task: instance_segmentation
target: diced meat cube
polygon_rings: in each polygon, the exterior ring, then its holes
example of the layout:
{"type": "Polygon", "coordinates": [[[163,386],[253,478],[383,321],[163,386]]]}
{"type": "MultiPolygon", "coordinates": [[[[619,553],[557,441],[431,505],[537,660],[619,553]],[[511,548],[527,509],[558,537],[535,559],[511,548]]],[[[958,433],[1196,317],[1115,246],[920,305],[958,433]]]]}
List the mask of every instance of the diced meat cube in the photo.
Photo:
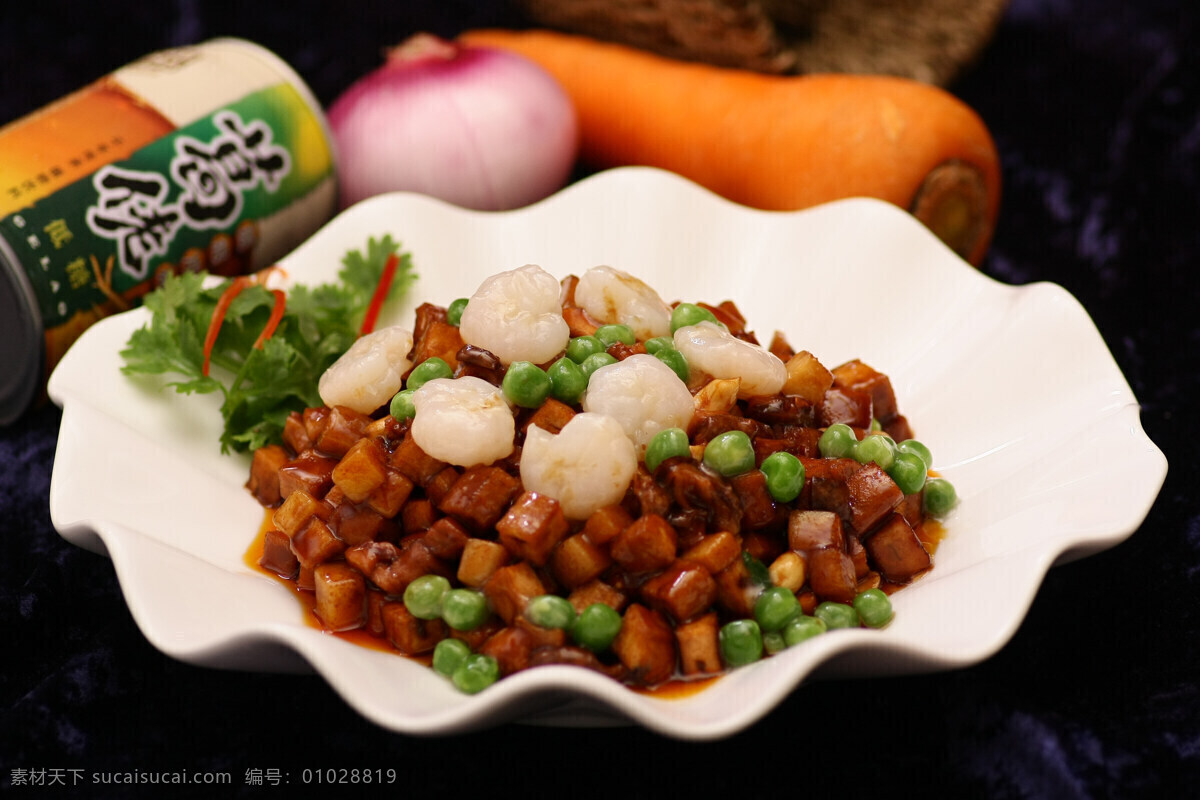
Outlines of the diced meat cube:
{"type": "Polygon", "coordinates": [[[306,526],[290,538],[291,549],[303,566],[311,567],[329,560],[341,554],[345,550],[346,544],[337,537],[325,522],[314,516],[306,526]]]}
{"type": "Polygon", "coordinates": [[[897,415],[897,405],[892,385],[888,376],[878,371],[859,360],[852,360],[833,369],[834,385],[864,392],[870,396],[875,418],[885,424],[897,415]]]}
{"type": "Polygon", "coordinates": [[[385,452],[379,440],[370,438],[361,438],[353,445],[332,470],[332,480],[352,502],[357,503],[364,501],[378,488],[383,484],[387,476],[385,465],[385,452]]]}
{"type": "Polygon", "coordinates": [[[322,498],[333,484],[332,472],[337,463],[336,459],[321,455],[313,451],[306,451],[282,466],[279,471],[279,488],[281,497],[286,500],[293,492],[303,490],[315,497],[322,498]]]}
{"type": "Polygon", "coordinates": [[[701,510],[706,513],[710,531],[723,531],[740,532],[742,509],[737,495],[728,482],[702,468],[695,462],[683,459],[668,459],[656,470],[679,507],[684,511],[701,510]]]}
{"type": "Polygon", "coordinates": [[[514,564],[497,569],[482,587],[492,609],[507,625],[512,625],[515,619],[523,613],[525,607],[530,599],[546,593],[544,585],[527,561],[514,564]]]}
{"type": "Polygon", "coordinates": [[[660,613],[645,606],[634,603],[625,610],[622,627],[612,646],[613,651],[628,671],[630,680],[634,683],[651,686],[665,682],[674,674],[676,663],[675,637],[670,626],[660,613]]]}
{"type": "Polygon", "coordinates": [[[798,509],[791,512],[789,516],[788,535],[788,549],[802,554],[812,550],[828,548],[844,551],[845,541],[841,518],[831,511],[798,509]]]}
{"type": "Polygon", "coordinates": [[[912,494],[906,495],[896,509],[896,512],[901,514],[909,525],[915,529],[921,526],[925,520],[925,516],[923,504],[923,492],[917,492],[912,494]]]}
{"type": "Polygon", "coordinates": [[[290,459],[289,453],[279,444],[271,444],[257,449],[253,454],[249,477],[246,487],[261,505],[271,507],[280,503],[282,499],[279,484],[279,471],[290,459]]]}
{"type": "Polygon", "coordinates": [[[399,652],[407,656],[414,656],[429,653],[436,647],[437,643],[448,636],[448,626],[440,619],[424,620],[416,617],[409,612],[402,601],[391,601],[385,603],[380,611],[386,637],[399,652]]]}
{"type": "Polygon", "coordinates": [[[445,467],[446,463],[427,454],[416,443],[410,434],[403,438],[389,457],[389,463],[417,486],[423,487],[438,473],[445,467]]]}
{"type": "Polygon", "coordinates": [[[345,560],[369,578],[376,586],[389,595],[400,596],[411,581],[426,574],[436,574],[449,577],[449,570],[444,563],[436,558],[422,540],[422,534],[406,537],[397,544],[371,541],[349,548],[345,552],[345,560]]]}
{"type": "Polygon", "coordinates": [[[427,481],[424,486],[427,498],[437,507],[441,505],[459,479],[462,473],[456,466],[447,465],[427,481]]]}
{"type": "Polygon", "coordinates": [[[330,409],[327,423],[321,435],[315,439],[317,449],[322,453],[339,458],[343,457],[357,441],[365,435],[365,430],[372,420],[370,416],[344,406],[335,406],[330,409]]]}
{"type": "Polygon", "coordinates": [[[469,535],[463,526],[451,517],[444,517],[437,520],[424,535],[423,540],[432,553],[440,559],[451,561],[459,559],[469,539],[469,535]]]}
{"type": "Polygon", "coordinates": [[[332,511],[329,505],[303,490],[297,490],[288,496],[281,506],[272,513],[272,522],[276,528],[291,537],[304,527],[312,517],[328,519],[332,511]]]}
{"type": "Polygon", "coordinates": [[[395,538],[397,526],[366,504],[345,502],[336,506],[328,521],[331,528],[348,546],[353,546],[369,540],[395,538]]]}
{"type": "Polygon", "coordinates": [[[457,353],[464,343],[458,327],[448,324],[444,318],[439,320],[431,320],[423,332],[414,331],[415,341],[411,359],[414,366],[432,357],[441,358],[449,365],[452,371],[457,367],[457,353]]]}
{"type": "Polygon", "coordinates": [[[795,394],[779,394],[747,398],[745,402],[745,413],[747,417],[772,425],[788,425],[802,427],[815,427],[817,419],[817,404],[795,394]]]}
{"type": "Polygon", "coordinates": [[[719,645],[719,620],[716,612],[711,612],[689,622],[676,626],[675,636],[679,652],[680,671],[683,675],[691,677],[719,673],[722,669],[719,645]]]}
{"type": "Polygon", "coordinates": [[[344,554],[345,561],[353,566],[365,576],[371,577],[378,566],[387,564],[399,557],[399,548],[396,544],[388,542],[372,542],[363,543],[347,549],[344,554]]]}
{"type": "Polygon", "coordinates": [[[887,422],[881,423],[883,431],[892,437],[895,441],[900,442],[913,438],[913,431],[906,417],[901,414],[897,414],[887,422]]]}
{"type": "MultiPolygon", "coordinates": [[[[326,406],[308,408],[303,411],[301,417],[306,436],[314,446],[328,425],[331,409],[326,406]]],[[[297,454],[308,448],[294,449],[297,454]]]]}
{"type": "Polygon", "coordinates": [[[612,560],[607,551],[594,544],[582,533],[577,533],[564,539],[554,551],[551,560],[554,577],[567,589],[573,589],[597,578],[611,565],[612,560]]]}
{"type": "Polygon", "coordinates": [[[476,465],[464,471],[437,505],[442,512],[453,516],[459,520],[470,530],[477,534],[487,531],[497,524],[521,489],[520,481],[499,467],[492,465],[476,465]]]}
{"type": "Polygon", "coordinates": [[[817,418],[819,427],[827,427],[836,423],[845,423],[852,427],[865,429],[869,428],[874,415],[870,394],[859,390],[835,385],[825,392],[817,418]]]}
{"type": "Polygon", "coordinates": [[[621,532],[611,543],[610,554],[623,568],[632,573],[647,573],[666,567],[676,558],[677,535],[674,529],[666,519],[657,515],[646,515],[639,518],[621,532]]]}
{"type": "Polygon", "coordinates": [[[398,471],[390,467],[386,469],[384,482],[373,491],[367,499],[368,505],[385,517],[391,518],[399,514],[405,503],[410,496],[414,486],[410,480],[398,471]]]}
{"type": "Polygon", "coordinates": [[[327,630],[342,631],[364,627],[366,620],[366,584],[362,574],[345,562],[330,562],[314,567],[315,606],[313,611],[327,630]]]}
{"type": "Polygon", "coordinates": [[[640,591],[641,598],[648,605],[678,622],[690,620],[711,607],[717,595],[717,585],[710,572],[697,564],[683,560],[677,560],[668,567],[642,584],[640,591]]]}
{"type": "Polygon", "coordinates": [[[823,402],[825,394],[832,385],[834,379],[832,373],[821,364],[819,360],[808,351],[801,351],[785,360],[787,375],[782,391],[785,394],[799,396],[814,404],[819,404],[823,402]]]}
{"type": "Polygon", "coordinates": [[[628,495],[636,504],[634,507],[640,516],[651,515],[664,516],[669,513],[671,504],[671,497],[667,489],[662,485],[649,473],[644,464],[639,464],[632,478],[628,495]]]}
{"type": "Polygon", "coordinates": [[[312,448],[313,443],[309,436],[301,413],[293,410],[286,419],[281,436],[284,443],[292,453],[299,453],[312,448]]]}
{"type": "Polygon", "coordinates": [[[458,567],[457,578],[464,585],[477,588],[483,586],[496,571],[507,563],[509,556],[508,550],[497,542],[481,539],[469,539],[465,544],[458,567]]]}
{"type": "Polygon", "coordinates": [[[527,629],[509,626],[502,629],[484,642],[479,648],[478,652],[496,658],[501,676],[507,676],[530,667],[530,658],[533,648],[533,638],[527,629]]]}
{"type": "Polygon", "coordinates": [[[499,541],[517,558],[524,559],[540,567],[547,563],[554,548],[568,532],[569,525],[558,501],[548,495],[527,491],[519,496],[495,526],[499,541]]]}
{"type": "Polygon", "coordinates": [[[916,533],[899,514],[893,514],[866,540],[864,544],[871,562],[886,580],[896,583],[907,583],[919,573],[931,566],[932,561],[916,533]]]}
{"type": "Polygon", "coordinates": [[[753,617],[755,604],[763,588],[754,582],[744,561],[740,556],[733,561],[724,569],[714,575],[718,590],[717,603],[736,617],[753,617]]]}
{"type": "Polygon", "coordinates": [[[802,459],[806,472],[806,482],[801,496],[807,495],[807,505],[814,509],[836,512],[847,523],[850,519],[850,492],[848,486],[848,479],[864,466],[852,458],[818,458],[816,459],[802,459]]]}
{"type": "Polygon", "coordinates": [[[682,558],[702,566],[714,575],[720,572],[728,566],[735,560],[740,560],[742,548],[740,537],[728,531],[721,531],[706,536],[682,554],[682,558]]]}
{"type": "Polygon", "coordinates": [[[808,580],[812,591],[822,600],[831,600],[837,602],[848,603],[852,601],[856,593],[857,579],[852,559],[843,551],[832,548],[824,548],[808,551],[807,558],[808,580]]]}
{"type": "Polygon", "coordinates": [[[753,469],[729,479],[729,482],[738,498],[742,509],[741,525],[744,530],[754,530],[768,527],[780,521],[779,508],[769,492],[765,473],[758,469],[753,469]]]}
{"type": "Polygon", "coordinates": [[[403,531],[408,535],[426,530],[433,525],[438,517],[438,513],[432,502],[424,497],[411,497],[401,508],[401,523],[403,531]]]}
{"type": "Polygon", "coordinates": [[[262,553],[258,563],[264,568],[286,579],[291,579],[296,576],[299,565],[299,561],[291,550],[290,539],[285,533],[273,529],[265,532],[262,553]]]}
{"type": "Polygon", "coordinates": [[[526,428],[531,425],[539,427],[553,434],[557,434],[574,416],[575,412],[572,407],[553,398],[549,398],[529,417],[526,428]]]}
{"type": "Polygon", "coordinates": [[[854,530],[864,536],[878,523],[898,506],[904,498],[903,492],[891,477],[876,464],[871,463],[864,466],[847,479],[847,486],[849,497],[850,522],[854,530]]]}
{"type": "Polygon", "coordinates": [[[612,586],[599,580],[594,580],[584,585],[576,588],[569,594],[567,599],[574,607],[577,613],[581,612],[589,606],[596,603],[602,603],[611,607],[619,612],[624,608],[628,601],[627,596],[623,592],[612,586]]]}
{"type": "Polygon", "coordinates": [[[846,533],[845,539],[846,541],[845,551],[854,563],[855,574],[857,579],[861,581],[870,569],[868,561],[867,553],[858,536],[853,533],[846,533]]]}

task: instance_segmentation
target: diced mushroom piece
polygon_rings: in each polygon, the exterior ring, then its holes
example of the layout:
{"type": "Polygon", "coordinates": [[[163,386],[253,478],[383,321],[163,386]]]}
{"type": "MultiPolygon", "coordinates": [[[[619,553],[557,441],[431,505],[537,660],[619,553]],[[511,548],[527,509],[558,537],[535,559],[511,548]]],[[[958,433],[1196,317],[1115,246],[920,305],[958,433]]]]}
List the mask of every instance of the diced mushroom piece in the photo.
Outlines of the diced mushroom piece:
{"type": "Polygon", "coordinates": [[[507,676],[529,667],[533,646],[533,638],[527,629],[509,626],[502,629],[489,638],[479,647],[478,652],[496,659],[501,676],[507,676]]]}
{"type": "Polygon", "coordinates": [[[526,491],[517,498],[495,525],[499,541],[515,556],[540,567],[547,563],[554,548],[567,534],[569,525],[559,502],[550,496],[536,492],[526,491]]]}
{"type": "Polygon", "coordinates": [[[596,603],[602,603],[611,607],[619,612],[626,606],[628,599],[623,592],[600,580],[594,580],[573,590],[568,596],[568,600],[578,613],[596,603]]]}
{"type": "Polygon", "coordinates": [[[677,538],[675,530],[666,519],[657,515],[646,515],[639,518],[621,532],[610,544],[610,553],[614,560],[628,571],[635,574],[652,572],[664,568],[676,558],[677,538]]]}
{"type": "Polygon", "coordinates": [[[698,676],[719,673],[722,668],[719,646],[719,620],[716,612],[711,612],[691,621],[676,626],[675,635],[679,651],[680,671],[684,676],[698,676]]]}
{"type": "Polygon", "coordinates": [[[303,490],[298,490],[289,495],[282,505],[273,512],[272,521],[276,528],[291,537],[301,530],[314,517],[328,519],[332,510],[329,505],[303,490]]]}
{"type": "Polygon", "coordinates": [[[319,565],[314,570],[314,581],[315,597],[314,612],[327,630],[341,631],[359,628],[365,626],[367,606],[364,576],[346,562],[332,562],[319,565]]]}
{"type": "Polygon", "coordinates": [[[742,514],[741,504],[735,492],[728,483],[707,472],[694,462],[682,459],[670,459],[661,465],[659,472],[677,504],[684,510],[701,510],[705,512],[711,530],[740,531],[742,514]]]}
{"type": "Polygon", "coordinates": [[[504,372],[503,364],[497,356],[486,349],[470,344],[466,344],[455,354],[458,363],[454,377],[476,377],[498,386],[501,384],[504,372]]]}
{"type": "Polygon", "coordinates": [[[334,406],[330,411],[327,424],[319,437],[315,440],[317,449],[323,453],[339,458],[343,457],[357,441],[361,439],[372,419],[369,415],[361,413],[345,406],[334,406]]]}
{"type": "Polygon", "coordinates": [[[384,482],[374,490],[367,499],[368,505],[382,515],[389,518],[395,517],[399,513],[410,496],[414,486],[412,481],[396,470],[389,467],[386,471],[384,482]]]}
{"type": "Polygon", "coordinates": [[[755,604],[763,588],[754,582],[743,559],[739,556],[724,569],[714,575],[718,590],[717,602],[735,617],[753,617],[755,604]]]}
{"type": "Polygon", "coordinates": [[[265,532],[262,553],[258,563],[264,568],[286,579],[291,579],[296,576],[299,565],[299,561],[291,550],[290,539],[285,533],[273,529],[265,532]]]}
{"type": "Polygon", "coordinates": [[[390,456],[389,463],[416,485],[423,487],[438,473],[445,467],[446,463],[425,453],[409,434],[404,437],[390,456]]]}
{"type": "Polygon", "coordinates": [[[885,425],[897,415],[897,405],[892,385],[889,377],[857,359],[845,363],[832,370],[834,385],[864,392],[870,396],[875,418],[885,425]]]}
{"type": "Polygon", "coordinates": [[[703,566],[683,560],[677,560],[668,567],[642,584],[640,591],[641,597],[646,604],[679,622],[690,620],[709,608],[716,598],[717,586],[711,574],[703,566]]]}
{"type": "Polygon", "coordinates": [[[458,565],[457,578],[464,585],[477,588],[483,586],[496,571],[507,563],[509,556],[508,550],[502,545],[493,541],[481,539],[469,539],[464,545],[463,551],[458,565]]]}
{"type": "Polygon", "coordinates": [[[884,470],[873,462],[864,466],[847,479],[846,483],[849,495],[850,522],[854,530],[865,537],[870,530],[901,503],[904,497],[903,492],[895,482],[884,470]]]}
{"type": "Polygon", "coordinates": [[[521,489],[520,480],[494,465],[479,465],[468,468],[461,474],[438,504],[439,509],[461,521],[468,529],[478,534],[491,528],[501,519],[521,489]]]}
{"type": "Polygon", "coordinates": [[[833,385],[825,394],[820,404],[817,423],[821,427],[827,427],[836,423],[843,423],[855,428],[868,429],[874,416],[870,394],[860,390],[833,385]]]}
{"type": "Polygon", "coordinates": [[[413,656],[429,653],[436,647],[437,643],[448,636],[448,626],[440,619],[426,620],[414,617],[401,601],[391,601],[385,603],[380,611],[386,637],[397,650],[404,655],[413,656]]]}
{"type": "Polygon", "coordinates": [[[772,583],[788,589],[794,593],[800,590],[804,585],[807,579],[807,562],[803,555],[789,550],[775,559],[768,568],[772,583]]]}
{"type": "Polygon", "coordinates": [[[346,550],[345,559],[362,572],[385,593],[395,596],[401,595],[410,582],[426,574],[436,574],[449,577],[449,570],[443,562],[436,558],[422,540],[423,533],[404,538],[397,545],[386,542],[366,542],[346,550]]]}
{"type": "Polygon", "coordinates": [[[253,454],[249,477],[246,487],[259,503],[266,507],[272,507],[280,503],[282,499],[279,486],[279,471],[291,458],[286,449],[277,444],[271,444],[257,449],[253,454]]]}
{"type": "Polygon", "coordinates": [[[802,554],[815,549],[830,548],[844,552],[845,542],[841,518],[831,511],[802,509],[792,510],[789,516],[788,533],[788,549],[802,554]]]}
{"type": "Polygon", "coordinates": [[[693,444],[705,444],[712,439],[721,434],[730,431],[741,431],[753,438],[768,433],[769,429],[761,423],[737,414],[727,413],[710,413],[712,414],[696,415],[689,426],[688,435],[693,444]]]}
{"type": "Polygon", "coordinates": [[[546,592],[544,585],[538,576],[526,561],[498,568],[482,587],[492,610],[510,626],[523,612],[529,600],[546,592]]]}
{"type": "Polygon", "coordinates": [[[613,562],[607,551],[592,543],[584,533],[577,533],[564,539],[554,551],[551,560],[554,576],[566,589],[574,589],[599,577],[613,562]]]}
{"type": "Polygon", "coordinates": [[[364,501],[378,488],[383,484],[387,477],[384,448],[378,439],[363,438],[354,443],[333,469],[331,474],[334,484],[339,487],[352,502],[357,503],[364,501]]]}
{"type": "Polygon", "coordinates": [[[817,418],[817,404],[797,395],[780,394],[747,398],[745,412],[747,417],[772,425],[789,425],[801,427],[815,427],[817,418]]]}
{"type": "Polygon", "coordinates": [[[826,392],[833,384],[834,378],[831,372],[823,366],[813,354],[807,351],[801,351],[786,359],[785,365],[788,374],[782,390],[784,394],[799,396],[814,404],[822,403],[826,392]]]}
{"type": "Polygon", "coordinates": [[[637,503],[637,509],[641,515],[652,515],[663,516],[670,512],[671,498],[669,493],[647,470],[644,463],[640,463],[635,471],[631,481],[629,493],[637,503]]]}
{"type": "Polygon", "coordinates": [[[832,548],[824,548],[810,551],[807,555],[808,578],[811,589],[820,599],[848,603],[855,599],[857,580],[853,562],[847,554],[840,550],[832,548]]]}
{"type": "Polygon", "coordinates": [[[871,562],[886,580],[896,583],[907,583],[919,573],[931,566],[932,561],[916,533],[899,514],[892,514],[864,543],[871,562]]]}
{"type": "Polygon", "coordinates": [[[547,398],[543,404],[530,416],[526,424],[526,428],[531,425],[539,427],[553,434],[559,433],[562,429],[574,416],[576,412],[572,407],[553,398],[547,398]]]}
{"type": "Polygon", "coordinates": [[[286,500],[293,492],[303,490],[315,497],[322,498],[333,484],[332,472],[337,463],[336,459],[321,455],[313,451],[306,451],[282,466],[279,471],[279,488],[281,497],[286,500]]]}
{"type": "Polygon", "coordinates": [[[337,537],[323,520],[313,517],[306,526],[291,537],[291,549],[303,567],[311,567],[329,560],[341,554],[345,550],[346,544],[337,537]]]}
{"type": "Polygon", "coordinates": [[[704,537],[696,544],[683,553],[682,558],[702,566],[714,575],[720,572],[740,557],[742,546],[738,536],[728,531],[720,531],[704,537]]]}
{"type": "Polygon", "coordinates": [[[626,669],[632,682],[648,686],[657,685],[669,679],[674,672],[676,664],[675,638],[670,626],[660,613],[645,606],[634,603],[625,610],[621,629],[613,643],[612,649],[626,669]]]}

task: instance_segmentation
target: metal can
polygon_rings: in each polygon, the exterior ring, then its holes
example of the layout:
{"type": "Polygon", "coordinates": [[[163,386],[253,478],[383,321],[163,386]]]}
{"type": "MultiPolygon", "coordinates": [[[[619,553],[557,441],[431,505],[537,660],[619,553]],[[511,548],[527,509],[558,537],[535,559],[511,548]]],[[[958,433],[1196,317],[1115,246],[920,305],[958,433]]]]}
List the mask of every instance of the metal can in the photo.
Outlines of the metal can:
{"type": "Polygon", "coordinates": [[[45,379],[69,346],[95,321],[133,306],[169,272],[194,269],[227,276],[264,268],[294,248],[333,216],[337,206],[337,187],[332,138],[319,104],[297,74],[280,58],[256,44],[236,39],[217,40],[153,53],[21,119],[0,128],[0,425],[12,424],[44,391],[45,379]]]}

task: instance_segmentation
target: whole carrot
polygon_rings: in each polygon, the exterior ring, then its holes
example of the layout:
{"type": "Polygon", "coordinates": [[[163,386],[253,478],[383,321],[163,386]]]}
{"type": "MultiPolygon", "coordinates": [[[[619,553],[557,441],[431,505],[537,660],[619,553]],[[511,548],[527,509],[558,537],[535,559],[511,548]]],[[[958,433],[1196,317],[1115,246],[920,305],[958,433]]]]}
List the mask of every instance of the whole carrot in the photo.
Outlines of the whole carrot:
{"type": "Polygon", "coordinates": [[[477,30],[461,35],[465,43],[514,51],[543,66],[559,81],[575,104],[581,127],[581,160],[595,168],[638,164],[671,170],[735,202],[767,210],[797,210],[845,197],[864,196],[885,200],[911,212],[962,257],[978,265],[992,238],[1000,201],[1000,167],[995,145],[985,124],[971,108],[942,89],[902,78],[838,74],[779,76],[669,59],[622,45],[551,31],[477,30]]]}

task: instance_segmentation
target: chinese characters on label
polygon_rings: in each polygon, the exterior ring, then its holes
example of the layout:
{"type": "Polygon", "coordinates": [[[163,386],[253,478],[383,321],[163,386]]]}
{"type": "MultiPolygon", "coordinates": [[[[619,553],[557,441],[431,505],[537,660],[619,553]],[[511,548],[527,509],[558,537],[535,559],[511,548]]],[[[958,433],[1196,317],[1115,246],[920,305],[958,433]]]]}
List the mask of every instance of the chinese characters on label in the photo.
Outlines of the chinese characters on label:
{"type": "Polygon", "coordinates": [[[271,127],[258,119],[246,124],[234,111],[221,111],[213,117],[219,132],[209,143],[182,134],[175,139],[175,152],[168,169],[179,195],[174,201],[168,202],[171,186],[162,174],[108,165],[97,172],[92,181],[99,195],[97,203],[86,212],[87,225],[97,235],[116,241],[118,269],[137,281],[146,278],[152,258],[164,255],[180,229],[224,228],[235,221],[242,211],[244,193],[260,186],[274,193],[292,168],[288,150],[273,143],[271,127]]]}

